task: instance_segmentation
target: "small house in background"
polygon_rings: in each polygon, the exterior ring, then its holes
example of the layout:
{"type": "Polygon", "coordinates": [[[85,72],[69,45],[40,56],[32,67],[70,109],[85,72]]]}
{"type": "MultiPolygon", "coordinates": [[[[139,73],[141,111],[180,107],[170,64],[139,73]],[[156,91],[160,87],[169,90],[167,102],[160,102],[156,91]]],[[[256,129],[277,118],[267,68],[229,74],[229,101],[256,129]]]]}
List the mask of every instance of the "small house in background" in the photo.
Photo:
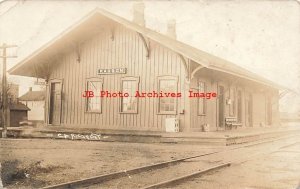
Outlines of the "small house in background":
{"type": "Polygon", "coordinates": [[[25,104],[21,103],[9,103],[9,111],[8,115],[9,119],[9,126],[13,127],[18,126],[20,126],[22,122],[27,121],[28,119],[28,111],[30,111],[30,110],[25,104]]]}
{"type": "MultiPolygon", "coordinates": [[[[8,127],[15,127],[20,126],[20,123],[25,122],[28,120],[28,112],[30,109],[24,104],[18,101],[17,96],[18,98],[19,87],[18,85],[11,83],[9,83],[8,86],[7,97],[8,95],[8,114],[7,112],[8,118],[8,127]]],[[[0,122],[2,126],[2,109],[0,112],[0,122]]],[[[2,90],[0,90],[1,94],[0,102],[2,105],[2,90]]],[[[0,88],[2,89],[1,85],[0,88]]]]}
{"type": "Polygon", "coordinates": [[[45,102],[45,96],[44,91],[34,91],[33,92],[32,87],[30,87],[28,92],[23,95],[20,98],[19,96],[19,101],[25,104],[30,110],[28,113],[28,120],[33,122],[35,123],[44,121],[45,102]]]}

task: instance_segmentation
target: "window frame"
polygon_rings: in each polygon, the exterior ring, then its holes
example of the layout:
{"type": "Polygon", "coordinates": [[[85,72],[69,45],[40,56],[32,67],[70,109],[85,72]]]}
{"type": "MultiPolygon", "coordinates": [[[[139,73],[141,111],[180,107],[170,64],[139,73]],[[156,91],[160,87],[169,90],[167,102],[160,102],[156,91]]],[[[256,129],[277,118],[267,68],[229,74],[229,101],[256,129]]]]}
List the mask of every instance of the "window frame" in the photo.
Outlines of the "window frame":
{"type": "MultiPolygon", "coordinates": [[[[96,113],[101,114],[102,112],[102,97],[101,99],[100,95],[99,93],[100,105],[100,109],[98,110],[89,110],[88,107],[88,102],[89,98],[87,96],[85,99],[85,113],[96,113]]],[[[91,78],[86,78],[85,85],[85,89],[87,92],[88,88],[88,82],[100,82],[101,84],[100,83],[101,88],[100,91],[103,91],[103,82],[104,84],[103,78],[93,77],[91,78]]],[[[93,98],[95,98],[94,96],[93,98]]]]}
{"type": "Polygon", "coordinates": [[[236,88],[232,86],[231,86],[229,90],[229,96],[231,100],[231,103],[229,109],[229,115],[232,116],[236,116],[236,88]]]}
{"type": "MultiPolygon", "coordinates": [[[[206,97],[202,97],[204,98],[197,98],[197,112],[198,116],[205,116],[207,112],[207,101],[206,97]],[[200,100],[203,100],[203,113],[201,112],[200,114],[200,100]]],[[[207,89],[207,86],[205,81],[201,80],[200,79],[197,83],[197,89],[198,93],[200,93],[203,91],[200,91],[200,83],[203,83],[204,85],[204,89],[203,93],[206,93],[207,89]]]]}
{"type": "MultiPolygon", "coordinates": [[[[168,98],[175,98],[174,105],[174,111],[161,111],[160,108],[160,103],[161,98],[158,98],[157,101],[157,114],[160,115],[177,115],[177,108],[178,110],[177,105],[178,107],[177,97],[165,97],[168,98]]],[[[174,93],[178,93],[178,76],[172,76],[166,75],[168,76],[158,76],[157,79],[157,90],[158,88],[157,92],[160,93],[161,89],[160,88],[160,81],[165,80],[174,80],[175,82],[176,89],[175,89],[174,93]]]]}
{"type": "MultiPolygon", "coordinates": [[[[122,107],[123,109],[123,98],[125,97],[120,97],[119,100],[119,113],[122,114],[138,114],[139,100],[139,98],[137,97],[135,97],[137,101],[136,106],[134,110],[124,111],[123,111],[122,107]]],[[[125,76],[127,77],[122,77],[121,80],[120,86],[120,90],[123,94],[123,82],[126,81],[135,81],[136,83],[136,90],[139,90],[139,86],[140,78],[137,76],[125,76]]]]}

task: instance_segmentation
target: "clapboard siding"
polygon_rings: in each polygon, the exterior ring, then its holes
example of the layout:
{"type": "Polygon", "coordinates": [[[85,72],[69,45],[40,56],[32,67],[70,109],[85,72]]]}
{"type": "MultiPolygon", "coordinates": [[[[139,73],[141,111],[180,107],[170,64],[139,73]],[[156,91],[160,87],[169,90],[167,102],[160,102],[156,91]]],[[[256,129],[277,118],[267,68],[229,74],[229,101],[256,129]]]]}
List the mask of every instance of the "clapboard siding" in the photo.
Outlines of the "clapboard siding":
{"type": "MultiPolygon", "coordinates": [[[[267,111],[266,106],[267,102],[265,96],[271,92],[267,90],[264,92],[261,91],[262,88],[258,88],[254,86],[247,84],[235,84],[229,81],[228,78],[222,78],[222,80],[215,79],[211,77],[204,77],[200,74],[191,81],[191,90],[197,91],[195,90],[199,81],[205,82],[207,92],[218,92],[218,86],[223,86],[225,91],[224,92],[224,96],[225,100],[232,99],[232,104],[225,103],[224,106],[224,113],[223,111],[225,117],[238,117],[238,110],[237,97],[238,91],[241,91],[241,122],[243,127],[248,126],[258,127],[263,124],[267,124],[267,111]],[[245,95],[251,95],[252,95],[253,106],[252,111],[252,125],[246,125],[245,122],[246,116],[245,95]],[[233,89],[235,91],[235,95],[230,95],[230,89],[233,89]],[[231,114],[230,111],[231,106],[234,110],[234,114],[231,114]]],[[[191,122],[190,127],[192,131],[202,131],[202,124],[209,124],[211,130],[222,130],[225,128],[218,124],[218,99],[206,100],[206,115],[198,115],[198,99],[196,98],[190,98],[191,104],[191,122]]],[[[276,100],[275,96],[275,98],[269,97],[276,100]]]]}
{"type": "Polygon", "coordinates": [[[157,43],[153,41],[150,41],[151,48],[150,57],[146,58],[146,50],[140,38],[137,33],[119,25],[115,28],[114,37],[112,41],[110,31],[103,31],[82,44],[80,57],[81,61],[77,62],[77,54],[73,51],[63,56],[53,70],[49,79],[63,79],[63,90],[62,113],[61,121],[62,125],[76,127],[86,127],[143,130],[164,130],[165,118],[177,116],[181,118],[181,124],[184,124],[184,115],[179,114],[180,109],[184,109],[184,97],[177,99],[177,115],[161,115],[157,114],[157,110],[158,98],[138,98],[138,114],[123,114],[119,113],[119,98],[102,98],[102,113],[89,113],[85,112],[85,98],[81,97],[85,89],[86,79],[92,77],[98,77],[103,78],[103,90],[114,91],[119,91],[121,86],[120,82],[122,77],[129,76],[139,77],[139,91],[158,91],[158,76],[172,75],[178,77],[178,92],[184,93],[184,85],[185,73],[181,60],[177,54],[157,43]],[[122,68],[127,67],[127,74],[103,75],[97,75],[98,68],[122,68]]]}
{"type": "MultiPolygon", "coordinates": [[[[144,130],[162,131],[165,130],[165,119],[169,117],[175,117],[179,118],[180,122],[181,131],[202,131],[202,125],[207,123],[211,126],[211,130],[222,130],[218,122],[218,99],[207,100],[206,115],[198,115],[198,98],[188,98],[188,90],[198,88],[198,81],[206,82],[207,92],[218,92],[218,86],[224,86],[225,94],[225,99],[237,100],[237,90],[240,90],[242,94],[242,123],[245,127],[246,113],[245,96],[253,95],[253,109],[254,113],[252,122],[255,127],[267,123],[266,96],[271,99],[274,105],[272,110],[274,116],[272,121],[278,123],[278,91],[269,89],[260,85],[254,85],[250,81],[234,82],[238,78],[218,72],[211,72],[205,69],[198,72],[190,82],[186,81],[186,73],[181,59],[178,54],[158,43],[154,41],[150,41],[150,58],[145,57],[147,53],[139,34],[120,25],[116,25],[113,38],[110,30],[102,30],[95,36],[81,44],[80,53],[80,62],[77,61],[78,55],[75,50],[69,52],[61,57],[58,62],[54,64],[49,80],[56,79],[61,79],[63,82],[61,119],[61,125],[73,127],[83,127],[103,129],[144,130]],[[90,113],[86,112],[86,99],[81,97],[86,88],[86,78],[98,77],[103,79],[103,89],[112,92],[116,92],[121,91],[121,78],[129,76],[139,77],[139,91],[145,91],[147,92],[158,91],[158,76],[174,76],[178,77],[178,91],[182,94],[182,98],[176,98],[177,102],[177,115],[164,115],[158,114],[158,98],[138,98],[138,113],[131,114],[119,113],[120,98],[102,98],[102,113],[90,113]],[[98,68],[127,68],[127,74],[103,75],[97,75],[98,68]],[[235,92],[235,97],[230,96],[230,88],[234,88],[235,92]]],[[[237,105],[235,101],[235,104],[231,105],[227,103],[224,104],[224,116],[237,116],[237,105]],[[230,106],[234,106],[235,111],[234,115],[230,115],[230,106]]],[[[189,67],[190,71],[196,68],[199,64],[189,60],[186,61],[190,61],[189,67]]],[[[46,101],[46,111],[49,112],[49,100],[46,101]]],[[[49,99],[49,94],[50,90],[48,85],[47,90],[47,99],[49,99]]],[[[46,121],[48,118],[48,113],[46,113],[46,121]]]]}

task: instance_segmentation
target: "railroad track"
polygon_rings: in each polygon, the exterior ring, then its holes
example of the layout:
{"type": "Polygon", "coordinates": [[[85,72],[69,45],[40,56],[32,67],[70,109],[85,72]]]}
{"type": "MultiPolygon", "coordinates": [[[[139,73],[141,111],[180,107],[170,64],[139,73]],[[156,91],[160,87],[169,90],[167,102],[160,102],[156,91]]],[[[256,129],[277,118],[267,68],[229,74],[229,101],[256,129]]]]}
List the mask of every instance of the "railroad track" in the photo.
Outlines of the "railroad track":
{"type": "Polygon", "coordinates": [[[246,144],[224,150],[201,154],[195,156],[191,156],[175,160],[153,164],[146,166],[134,168],[129,170],[116,172],[112,173],[89,178],[69,182],[51,186],[45,187],[43,189],[79,188],[88,188],[92,189],[105,188],[141,188],[146,189],[163,188],[183,182],[190,178],[200,176],[204,174],[224,168],[234,164],[239,164],[251,160],[258,156],[266,155],[274,152],[278,150],[299,142],[299,140],[293,138],[299,135],[296,135],[285,137],[246,144]],[[280,144],[283,140],[288,140],[289,144],[280,144]],[[264,145],[269,145],[272,143],[270,147],[266,150],[264,145]]]}

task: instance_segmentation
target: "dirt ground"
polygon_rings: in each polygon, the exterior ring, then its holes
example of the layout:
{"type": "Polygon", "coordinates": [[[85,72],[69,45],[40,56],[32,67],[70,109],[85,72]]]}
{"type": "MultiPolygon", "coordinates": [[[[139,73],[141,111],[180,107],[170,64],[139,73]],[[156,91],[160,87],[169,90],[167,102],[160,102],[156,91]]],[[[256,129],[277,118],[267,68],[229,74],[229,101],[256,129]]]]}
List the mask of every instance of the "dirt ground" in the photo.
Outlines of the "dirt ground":
{"type": "MultiPolygon", "coordinates": [[[[0,149],[1,177],[4,187],[9,188],[39,188],[45,186],[99,175],[113,172],[131,169],[137,167],[174,159],[216,151],[221,151],[230,147],[195,145],[171,144],[154,144],[132,143],[108,142],[59,140],[51,139],[0,139],[0,149]]],[[[297,143],[270,154],[252,159],[241,164],[235,164],[225,169],[220,170],[198,178],[195,178],[171,188],[191,188],[216,189],[220,188],[237,189],[283,189],[296,188],[300,183],[300,141],[297,137],[297,143]]],[[[214,161],[223,157],[217,157],[221,155],[216,154],[214,158],[208,161],[214,161]]],[[[268,148],[268,144],[264,147],[255,147],[262,150],[268,148]]],[[[251,149],[244,149],[244,152],[251,151],[251,149]]],[[[241,152],[244,157],[248,154],[241,152]]]]}
{"type": "Polygon", "coordinates": [[[256,159],[252,159],[241,164],[234,164],[229,168],[220,170],[201,177],[192,179],[179,185],[170,187],[173,189],[198,189],[200,185],[202,189],[220,189],[218,188],[227,189],[296,189],[300,189],[300,139],[299,142],[293,145],[270,154],[269,155],[260,157],[256,159]]]}
{"type": "Polygon", "coordinates": [[[159,144],[126,143],[112,142],[80,141],[45,139],[0,139],[0,150],[1,176],[4,187],[9,188],[38,188],[48,185],[61,183],[65,182],[99,175],[112,172],[130,169],[141,166],[150,164],[179,158],[223,149],[225,147],[218,147],[214,146],[210,147],[191,145],[159,144]]]}

